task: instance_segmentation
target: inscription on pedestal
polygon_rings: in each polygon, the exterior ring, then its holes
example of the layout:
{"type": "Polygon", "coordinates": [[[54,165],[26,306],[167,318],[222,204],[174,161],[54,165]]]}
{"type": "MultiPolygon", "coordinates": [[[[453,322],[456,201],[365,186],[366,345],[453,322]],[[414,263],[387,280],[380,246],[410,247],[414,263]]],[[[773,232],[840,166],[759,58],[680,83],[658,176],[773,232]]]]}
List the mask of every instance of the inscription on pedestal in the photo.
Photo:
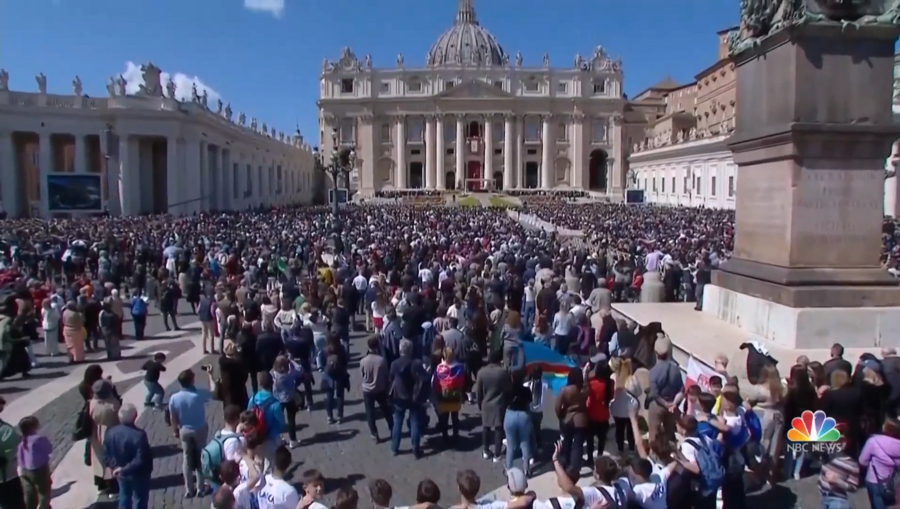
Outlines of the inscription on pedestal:
{"type": "Polygon", "coordinates": [[[801,266],[828,266],[837,267],[860,266],[877,266],[878,262],[883,206],[881,195],[883,191],[883,170],[803,170],[799,178],[791,236],[794,243],[795,261],[801,266]]]}
{"type": "Polygon", "coordinates": [[[785,175],[776,168],[763,168],[757,167],[750,171],[743,171],[739,174],[740,190],[737,199],[737,229],[739,233],[736,239],[735,256],[767,263],[778,264],[786,262],[788,237],[787,232],[790,221],[791,186],[785,175]]]}

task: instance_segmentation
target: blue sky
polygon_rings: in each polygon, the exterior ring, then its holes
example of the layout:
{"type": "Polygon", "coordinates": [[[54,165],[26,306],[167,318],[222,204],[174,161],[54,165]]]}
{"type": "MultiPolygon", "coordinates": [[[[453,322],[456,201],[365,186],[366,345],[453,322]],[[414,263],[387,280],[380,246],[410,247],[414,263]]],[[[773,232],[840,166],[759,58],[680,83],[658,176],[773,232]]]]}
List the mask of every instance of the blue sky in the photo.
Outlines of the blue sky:
{"type": "MultiPolygon", "coordinates": [[[[0,67],[9,70],[11,90],[37,91],[34,76],[41,72],[47,75],[49,93],[71,93],[73,76],[79,75],[88,95],[106,96],[105,79],[121,73],[137,74],[127,63],[142,64],[150,60],[185,84],[179,92],[189,94],[189,81],[197,79],[240,111],[287,132],[298,123],[308,140],[316,140],[318,81],[323,57],[336,60],[343,46],[350,46],[360,58],[371,52],[375,66],[394,66],[397,54],[403,52],[408,66],[423,65],[427,51],[440,34],[451,25],[457,8],[457,0],[331,0],[326,2],[291,0],[7,0],[0,2],[0,67]]],[[[571,66],[577,51],[587,56],[597,44],[605,47],[611,56],[623,58],[626,91],[632,95],[669,75],[683,83],[716,60],[717,44],[716,31],[736,24],[739,0],[474,0],[479,22],[492,32],[510,55],[521,50],[526,63],[539,64],[544,52],[549,52],[553,66],[571,66]]]]}

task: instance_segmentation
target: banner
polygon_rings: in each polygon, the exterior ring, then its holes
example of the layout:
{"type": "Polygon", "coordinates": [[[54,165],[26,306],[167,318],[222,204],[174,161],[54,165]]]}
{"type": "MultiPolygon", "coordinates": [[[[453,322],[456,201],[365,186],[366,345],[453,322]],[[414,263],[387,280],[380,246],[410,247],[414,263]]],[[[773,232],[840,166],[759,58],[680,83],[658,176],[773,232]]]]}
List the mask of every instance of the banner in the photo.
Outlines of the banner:
{"type": "Polygon", "coordinates": [[[721,376],[711,368],[701,363],[691,356],[689,359],[687,367],[686,378],[684,382],[685,390],[686,390],[693,385],[699,385],[704,392],[709,392],[709,381],[712,376],[721,376]]]}

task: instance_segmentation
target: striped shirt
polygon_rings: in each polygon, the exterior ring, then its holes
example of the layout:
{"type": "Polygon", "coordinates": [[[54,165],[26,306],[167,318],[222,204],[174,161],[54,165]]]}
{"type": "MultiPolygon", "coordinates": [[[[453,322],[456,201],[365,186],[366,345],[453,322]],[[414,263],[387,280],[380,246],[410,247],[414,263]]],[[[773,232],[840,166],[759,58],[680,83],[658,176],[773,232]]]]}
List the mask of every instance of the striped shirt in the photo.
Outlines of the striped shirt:
{"type": "Polygon", "coordinates": [[[822,467],[819,479],[819,488],[822,496],[827,496],[841,498],[847,498],[849,493],[855,492],[859,486],[859,465],[853,458],[846,456],[840,456],[833,459],[822,467]]]}

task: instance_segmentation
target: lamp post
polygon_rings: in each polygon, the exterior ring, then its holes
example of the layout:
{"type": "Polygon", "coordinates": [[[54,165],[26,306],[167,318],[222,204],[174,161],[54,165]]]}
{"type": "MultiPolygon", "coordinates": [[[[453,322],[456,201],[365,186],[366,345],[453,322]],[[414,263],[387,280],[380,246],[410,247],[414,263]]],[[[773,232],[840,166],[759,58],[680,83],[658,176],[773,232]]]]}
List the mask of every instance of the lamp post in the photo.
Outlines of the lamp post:
{"type": "Polygon", "coordinates": [[[332,132],[332,145],[333,149],[329,160],[325,161],[323,154],[320,152],[318,147],[314,147],[314,154],[316,170],[325,173],[331,178],[332,182],[333,197],[332,202],[332,215],[337,223],[339,216],[338,191],[340,189],[341,177],[349,192],[350,173],[354,167],[356,155],[353,145],[338,150],[338,132],[335,128],[332,132]]]}

